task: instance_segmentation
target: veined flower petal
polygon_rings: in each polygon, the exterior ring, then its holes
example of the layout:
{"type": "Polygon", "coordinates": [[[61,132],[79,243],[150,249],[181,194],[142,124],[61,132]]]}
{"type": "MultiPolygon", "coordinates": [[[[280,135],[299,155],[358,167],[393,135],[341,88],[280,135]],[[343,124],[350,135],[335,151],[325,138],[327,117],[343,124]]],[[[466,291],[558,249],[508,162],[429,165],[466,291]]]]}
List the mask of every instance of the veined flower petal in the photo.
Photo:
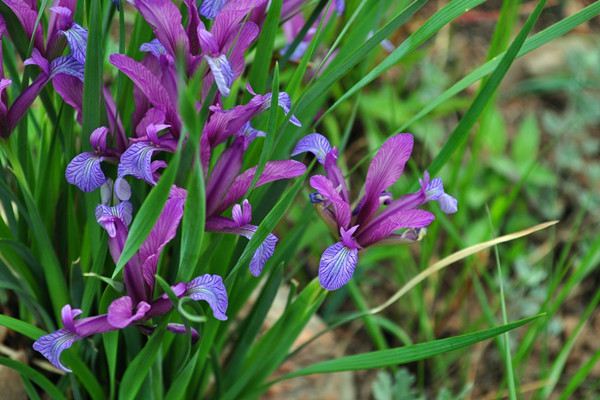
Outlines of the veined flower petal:
{"type": "Polygon", "coordinates": [[[365,193],[364,202],[357,218],[362,223],[366,222],[373,214],[379,206],[379,198],[380,194],[399,179],[403,172],[405,165],[409,158],[413,147],[413,136],[409,134],[398,134],[388,139],[381,147],[373,159],[368,170],[365,185],[365,193]]]}
{"type": "Polygon", "coordinates": [[[70,372],[72,371],[63,365],[60,360],[61,353],[72,346],[76,340],[82,339],[78,335],[65,329],[60,329],[50,334],[42,336],[34,342],[33,349],[41,353],[45,357],[57,368],[65,372],[70,372]]]}
{"type": "Polygon", "coordinates": [[[51,76],[53,77],[59,74],[65,74],[76,78],[83,82],[84,78],[84,64],[83,64],[73,57],[69,55],[70,56],[64,56],[58,57],[51,62],[50,66],[51,72],[51,76]]]}
{"type": "Polygon", "coordinates": [[[324,164],[326,155],[333,149],[329,142],[327,138],[322,135],[318,133],[312,133],[301,138],[296,145],[291,155],[295,156],[305,152],[309,152],[313,154],[321,164],[324,164]]]}
{"type": "Polygon", "coordinates": [[[69,183],[74,185],[84,192],[90,192],[98,188],[106,181],[106,177],[103,172],[100,165],[104,157],[102,157],[90,152],[85,152],[78,155],[68,164],[65,174],[66,179],[69,183]]]}
{"type": "Polygon", "coordinates": [[[152,164],[152,157],[155,152],[161,150],[158,148],[147,142],[136,142],[129,147],[121,156],[118,169],[118,176],[122,178],[127,175],[131,175],[139,179],[142,179],[153,185],[157,184],[153,175],[152,164]]]}
{"type": "MultiPolygon", "coordinates": [[[[299,162],[292,160],[278,160],[267,162],[263,171],[255,186],[259,187],[271,182],[284,179],[291,179],[299,176],[305,173],[306,169],[305,165],[299,162]]],[[[245,171],[234,179],[218,211],[223,211],[247,193],[256,172],[256,166],[245,171]]]]}
{"type": "Polygon", "coordinates": [[[339,289],[347,283],[352,277],[358,261],[358,249],[352,249],[344,246],[343,242],[338,242],[327,248],[323,253],[320,260],[319,271],[319,280],[322,287],[330,291],[339,289]]]}
{"type": "Polygon", "coordinates": [[[327,177],[320,175],[315,175],[310,178],[310,185],[315,189],[328,201],[333,205],[334,212],[337,224],[341,227],[347,228],[351,219],[351,213],[350,204],[345,201],[333,185],[333,184],[327,177]]]}
{"type": "MultiPolygon", "coordinates": [[[[274,253],[278,239],[274,234],[270,233],[257,249],[254,254],[249,266],[251,274],[256,277],[260,276],[265,265],[274,253]]],[[[240,234],[250,240],[253,236],[258,228],[256,225],[246,225],[240,229],[240,234]]]]}
{"type": "Polygon", "coordinates": [[[186,291],[185,295],[196,301],[202,300],[207,302],[211,308],[215,318],[224,321],[228,319],[226,313],[228,305],[228,301],[227,292],[222,279],[221,276],[217,275],[205,274],[194,279],[186,284],[186,291]]]}
{"type": "Polygon", "coordinates": [[[422,228],[428,226],[436,217],[430,212],[418,209],[400,209],[391,213],[387,214],[385,218],[378,218],[371,223],[362,231],[357,235],[358,242],[364,247],[375,243],[388,237],[396,230],[406,228],[422,228]]]}
{"type": "Polygon", "coordinates": [[[88,34],[87,30],[78,24],[74,23],[71,28],[67,30],[62,32],[66,38],[70,48],[72,57],[80,63],[85,65],[85,60],[87,44],[87,38],[88,34]]]}
{"type": "Polygon", "coordinates": [[[200,9],[200,14],[206,18],[210,19],[214,19],[224,6],[227,2],[227,0],[203,0],[200,9]]]}
{"type": "Polygon", "coordinates": [[[132,204],[126,200],[114,206],[100,205],[96,206],[95,215],[98,223],[107,231],[108,235],[112,238],[116,237],[118,225],[117,225],[116,221],[121,221],[126,228],[131,223],[132,217],[132,204]]]}
{"type": "Polygon", "coordinates": [[[234,76],[232,68],[226,56],[223,54],[216,57],[206,55],[205,58],[213,75],[216,84],[221,95],[225,97],[229,96],[231,86],[233,83],[234,76]]]}
{"type": "Polygon", "coordinates": [[[144,43],[140,46],[140,51],[145,52],[151,53],[154,57],[158,58],[162,55],[166,55],[166,50],[159,40],[155,38],[155,39],[151,40],[150,42],[144,43]]]}

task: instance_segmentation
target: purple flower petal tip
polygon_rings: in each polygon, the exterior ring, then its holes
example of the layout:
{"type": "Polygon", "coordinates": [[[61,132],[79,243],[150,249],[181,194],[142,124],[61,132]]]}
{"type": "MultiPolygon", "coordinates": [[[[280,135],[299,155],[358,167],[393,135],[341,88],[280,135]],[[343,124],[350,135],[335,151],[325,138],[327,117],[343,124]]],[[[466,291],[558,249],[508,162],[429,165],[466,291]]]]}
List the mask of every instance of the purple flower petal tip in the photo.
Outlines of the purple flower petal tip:
{"type": "Polygon", "coordinates": [[[71,28],[67,30],[62,32],[66,38],[70,48],[72,57],[80,63],[85,65],[85,60],[87,44],[87,38],[88,34],[87,30],[78,24],[74,23],[71,28]]]}
{"type": "Polygon", "coordinates": [[[249,266],[250,271],[253,276],[258,277],[262,272],[266,263],[274,253],[275,249],[278,239],[275,235],[269,234],[265,240],[261,244],[255,252],[249,266]]]}
{"type": "Polygon", "coordinates": [[[131,297],[127,296],[123,296],[115,300],[109,305],[107,315],[107,320],[109,324],[116,328],[122,329],[128,326],[134,322],[142,319],[152,306],[142,300],[133,310],[133,303],[131,297]]]}
{"type": "Polygon", "coordinates": [[[203,0],[200,9],[200,14],[204,17],[210,19],[214,19],[225,5],[227,2],[227,0],[203,0]]]}
{"type": "Polygon", "coordinates": [[[225,55],[222,54],[217,57],[205,56],[207,62],[214,78],[218,89],[222,96],[226,97],[229,96],[231,87],[233,83],[234,77],[234,73],[230,63],[225,55]]]}
{"type": "Polygon", "coordinates": [[[100,187],[106,181],[106,177],[103,172],[100,165],[103,159],[102,157],[90,152],[86,152],[78,155],[69,163],[65,171],[65,175],[67,182],[76,186],[81,190],[85,192],[90,192],[100,187]]]}
{"type": "Polygon", "coordinates": [[[342,242],[338,242],[326,249],[321,256],[319,270],[319,280],[322,287],[331,291],[336,290],[344,286],[352,277],[358,261],[358,249],[352,249],[345,246],[342,242]]]}
{"type": "Polygon", "coordinates": [[[42,336],[34,342],[33,349],[39,352],[53,364],[57,368],[65,372],[70,372],[72,371],[63,365],[60,360],[61,353],[72,346],[79,338],[76,334],[65,329],[60,329],[50,334],[42,336]]]}
{"type": "Polygon", "coordinates": [[[139,179],[142,179],[151,184],[156,184],[153,174],[152,165],[152,157],[154,153],[160,149],[147,142],[136,142],[130,146],[121,156],[118,169],[118,176],[122,178],[128,175],[131,175],[139,179]]]}
{"type": "Polygon", "coordinates": [[[322,135],[318,133],[313,133],[303,137],[296,145],[292,153],[292,156],[295,156],[305,152],[309,152],[313,154],[321,164],[324,164],[326,155],[333,149],[327,138],[322,135]]]}
{"type": "Polygon", "coordinates": [[[457,200],[453,197],[445,193],[439,198],[438,202],[443,212],[447,214],[452,214],[457,212],[458,210],[457,200]]]}
{"type": "Polygon", "coordinates": [[[132,206],[130,202],[124,201],[115,206],[99,205],[96,207],[95,214],[97,222],[107,231],[109,237],[113,238],[117,236],[118,221],[122,222],[122,226],[128,227],[132,219],[132,206]]]}
{"type": "Polygon", "coordinates": [[[194,279],[187,284],[186,296],[189,296],[192,300],[199,301],[203,300],[207,302],[212,310],[213,314],[215,318],[224,321],[228,319],[226,313],[228,305],[228,299],[226,289],[224,285],[223,280],[219,275],[205,274],[194,279]]]}

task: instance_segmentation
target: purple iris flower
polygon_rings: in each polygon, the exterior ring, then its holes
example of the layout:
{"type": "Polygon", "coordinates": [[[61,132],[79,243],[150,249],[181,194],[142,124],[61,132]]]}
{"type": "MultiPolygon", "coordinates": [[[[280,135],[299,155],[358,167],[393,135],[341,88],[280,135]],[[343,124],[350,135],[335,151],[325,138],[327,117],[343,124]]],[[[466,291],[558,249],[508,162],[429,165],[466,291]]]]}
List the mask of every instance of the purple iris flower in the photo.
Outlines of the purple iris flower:
{"type": "Polygon", "coordinates": [[[316,175],[311,177],[310,184],[317,192],[311,195],[311,201],[315,203],[321,216],[340,240],[325,250],[320,258],[319,277],[321,285],[328,290],[335,290],[345,285],[351,278],[357,265],[359,251],[375,244],[385,242],[410,242],[420,239],[421,230],[429,225],[434,219],[434,214],[418,208],[429,201],[438,201],[443,212],[452,213],[457,212],[457,201],[445,192],[440,178],[430,180],[428,172],[421,181],[421,188],[416,192],[393,200],[387,189],[400,178],[413,149],[413,136],[409,134],[398,134],[388,139],[382,146],[370,164],[363,190],[364,194],[353,209],[345,179],[337,163],[337,149],[332,147],[327,139],[318,133],[313,133],[300,140],[292,154],[296,155],[306,152],[311,152],[324,167],[326,175],[316,175]],[[380,210],[382,204],[386,207],[380,210]]]}
{"type": "MultiPolygon", "coordinates": [[[[186,194],[184,190],[173,186],[170,196],[150,234],[137,253],[125,266],[124,277],[127,294],[114,300],[109,306],[106,314],[79,319],[75,319],[83,312],[68,305],[63,307],[62,316],[63,328],[40,338],[35,342],[33,347],[42,354],[55,366],[64,371],[70,371],[61,362],[60,357],[62,352],[72,346],[74,342],[93,335],[125,328],[129,326],[137,326],[144,332],[151,332],[155,327],[151,322],[152,318],[161,316],[172,310],[173,304],[166,294],[153,298],[157,263],[164,248],[174,237],[182,217],[186,194]]],[[[102,195],[103,203],[95,210],[98,223],[108,232],[110,253],[116,263],[120,256],[128,233],[128,226],[131,221],[131,205],[128,201],[130,194],[130,189],[125,181],[119,179],[113,184],[109,181],[103,186],[102,195]]],[[[228,296],[222,279],[219,275],[204,274],[186,283],[179,283],[171,287],[177,298],[187,297],[195,301],[205,301],[210,306],[214,317],[220,320],[227,320],[228,296]]],[[[169,324],[166,328],[175,333],[187,332],[180,324],[169,324]]],[[[192,338],[198,339],[198,333],[192,330],[192,338]]]]}
{"type": "Polygon", "coordinates": [[[81,190],[85,192],[90,192],[102,186],[106,181],[106,177],[101,168],[101,163],[108,156],[106,140],[107,140],[108,128],[101,127],[94,130],[90,137],[90,143],[93,149],[91,152],[85,152],[78,155],[68,164],[65,174],[67,182],[76,186],[81,190]]]}

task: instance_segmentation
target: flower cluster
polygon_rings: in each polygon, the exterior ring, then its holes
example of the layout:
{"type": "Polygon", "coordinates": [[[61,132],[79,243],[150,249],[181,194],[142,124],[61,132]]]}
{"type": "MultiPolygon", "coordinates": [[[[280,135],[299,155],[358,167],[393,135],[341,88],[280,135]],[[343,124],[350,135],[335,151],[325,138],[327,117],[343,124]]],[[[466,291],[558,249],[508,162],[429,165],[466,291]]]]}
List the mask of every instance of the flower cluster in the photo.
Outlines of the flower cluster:
{"type": "Polygon", "coordinates": [[[445,192],[440,177],[431,180],[427,171],[420,183],[420,188],[417,192],[406,195],[394,200],[388,190],[400,177],[413,150],[413,137],[409,134],[399,134],[391,137],[383,144],[369,166],[363,190],[363,195],[352,208],[349,191],[341,170],[337,164],[338,152],[325,137],[316,132],[301,139],[294,150],[293,155],[309,152],[315,155],[319,163],[323,165],[326,175],[311,176],[310,185],[317,191],[310,196],[324,221],[328,224],[339,241],[327,248],[321,256],[319,268],[319,279],[322,286],[329,290],[336,290],[343,286],[351,279],[358,262],[359,251],[375,244],[385,242],[413,242],[420,239],[422,230],[434,220],[434,214],[418,208],[430,201],[437,201],[444,213],[453,213],[457,211],[457,201],[445,192]]]}
{"type": "MultiPolygon", "coordinates": [[[[210,101],[209,116],[201,135],[201,161],[206,181],[206,230],[237,235],[250,239],[258,227],[252,223],[252,207],[245,197],[256,174],[256,166],[242,171],[244,156],[250,144],[266,134],[252,127],[251,120],[272,106],[278,106],[288,115],[291,107],[290,97],[283,91],[275,100],[271,94],[256,94],[249,88],[252,98],[246,103],[225,110],[220,101],[230,94],[231,85],[243,72],[245,65],[244,54],[258,36],[260,22],[266,6],[266,0],[242,2],[204,2],[199,11],[193,0],[185,0],[188,16],[185,27],[179,8],[170,0],[135,0],[130,2],[152,28],[155,38],[139,48],[145,55],[140,62],[122,54],[111,54],[109,61],[134,82],[135,111],[132,118],[133,134],[128,139],[113,109],[106,108],[115,118],[111,127],[98,127],[90,136],[91,150],[77,155],[68,165],[65,174],[67,181],[86,193],[100,189],[102,201],[96,209],[96,219],[108,234],[109,249],[114,262],[118,261],[128,236],[128,227],[132,219],[131,189],[127,181],[130,176],[155,186],[168,162],[154,158],[158,153],[173,153],[182,134],[182,124],[177,105],[181,82],[178,82],[176,60],[183,54],[187,77],[191,78],[205,62],[206,67],[199,107],[210,101]],[[105,175],[102,163],[117,164],[117,175],[114,181],[105,175]],[[214,101],[207,97],[213,83],[219,90],[214,101]],[[212,21],[208,30],[198,12],[212,21]]],[[[111,302],[106,314],[75,320],[83,312],[66,304],[62,314],[64,328],[42,337],[33,346],[59,368],[67,370],[60,362],[60,354],[76,341],[88,336],[136,325],[146,332],[153,330],[152,319],[165,314],[173,307],[166,293],[155,297],[155,277],[158,261],[164,248],[175,236],[183,214],[186,191],[173,185],[168,199],[152,231],[137,253],[124,267],[123,276],[126,295],[111,302]]],[[[218,275],[205,274],[185,283],[179,283],[171,287],[176,296],[206,301],[212,309],[215,318],[225,321],[228,301],[223,279],[218,275]]],[[[303,174],[307,168],[301,163],[291,160],[268,161],[255,184],[255,188],[279,180],[293,178],[303,174]]],[[[75,24],[64,33],[71,48],[71,55],[82,67],[85,61],[87,31],[75,24]]],[[[270,233],[257,250],[250,263],[250,272],[257,277],[273,253],[278,239],[270,233]]],[[[35,52],[32,62],[51,75],[53,70],[40,52],[35,52]]],[[[182,325],[169,324],[167,328],[177,333],[186,332],[182,325]]],[[[300,121],[291,114],[290,123],[300,126],[300,121]]],[[[81,97],[81,88],[72,86],[74,91],[81,97]]],[[[80,103],[71,103],[80,113],[80,103]]]]}
{"type": "MultiPolygon", "coordinates": [[[[114,262],[118,262],[128,237],[134,211],[130,181],[136,179],[155,186],[168,164],[169,155],[188,142],[178,106],[186,81],[202,73],[202,86],[198,94],[197,107],[209,111],[200,135],[200,161],[206,185],[206,231],[237,235],[251,240],[257,229],[247,197],[251,186],[259,187],[275,181],[295,178],[307,172],[304,164],[291,159],[267,161],[259,177],[256,166],[243,170],[245,156],[252,142],[267,135],[252,126],[254,118],[272,107],[280,107],[291,125],[302,126],[293,113],[289,94],[256,93],[247,85],[249,100],[243,104],[232,102],[232,86],[244,71],[246,54],[258,37],[267,12],[269,0],[203,0],[198,8],[196,0],[183,0],[184,16],[173,0],[128,0],[152,29],[154,37],[139,47],[142,57],[138,60],[124,54],[110,54],[109,62],[133,82],[134,109],[129,127],[124,126],[108,86],[102,92],[107,124],[96,128],[89,136],[90,149],[75,156],[64,171],[67,182],[86,192],[99,191],[100,202],[95,209],[96,222],[106,231],[109,251],[114,262]],[[117,171],[112,177],[105,171],[117,171]]],[[[411,242],[420,239],[423,229],[434,220],[433,214],[419,208],[429,201],[438,201],[444,212],[456,212],[456,200],[445,193],[440,178],[431,180],[426,172],[418,191],[393,201],[389,188],[401,175],[412,150],[413,138],[408,134],[398,134],[385,142],[369,167],[362,198],[353,205],[344,177],[337,164],[338,152],[323,135],[315,133],[305,137],[297,144],[292,156],[307,152],[314,153],[326,174],[312,176],[309,183],[316,191],[310,198],[339,241],[322,252],[318,278],[325,289],[336,290],[351,280],[361,250],[380,242],[411,242]]],[[[62,310],[62,328],[38,339],[33,346],[58,368],[69,371],[61,362],[61,353],[80,339],[136,325],[145,334],[156,329],[155,318],[166,315],[173,307],[172,299],[156,287],[157,267],[165,248],[175,237],[186,207],[198,206],[186,203],[187,192],[183,189],[172,185],[167,200],[152,230],[137,252],[123,267],[124,294],[110,303],[105,314],[78,318],[87,311],[65,305],[62,310]]],[[[19,20],[22,29],[33,42],[32,54],[23,64],[36,66],[38,75],[9,106],[5,89],[12,84],[4,75],[0,46],[0,135],[7,138],[48,83],[76,111],[79,122],[82,116],[83,85],[88,31],[73,21],[77,0],[54,0],[46,33],[38,22],[37,2],[26,0],[2,0],[19,20]]],[[[172,296],[207,302],[215,319],[227,320],[228,295],[222,276],[205,273],[188,282],[180,282],[171,286],[172,296]]],[[[282,10],[283,28],[290,45],[305,24],[300,8],[304,0],[284,0],[282,10]]],[[[258,277],[274,252],[278,239],[272,232],[258,247],[249,264],[250,274],[258,277]]],[[[293,61],[301,58],[316,30],[316,22],[290,56],[293,61]]],[[[344,1],[336,0],[320,18],[328,19],[344,11],[344,1]]],[[[175,333],[190,332],[196,340],[199,332],[171,322],[166,328],[175,333]]],[[[0,40],[7,30],[4,20],[0,16],[0,40]]]]}

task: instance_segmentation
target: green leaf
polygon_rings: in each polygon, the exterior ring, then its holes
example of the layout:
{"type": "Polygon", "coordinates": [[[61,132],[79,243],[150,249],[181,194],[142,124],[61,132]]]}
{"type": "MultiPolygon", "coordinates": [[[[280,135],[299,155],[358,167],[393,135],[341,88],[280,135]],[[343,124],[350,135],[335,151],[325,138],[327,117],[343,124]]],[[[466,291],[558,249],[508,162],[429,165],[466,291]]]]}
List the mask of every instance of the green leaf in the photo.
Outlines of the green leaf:
{"type": "Polygon", "coordinates": [[[425,359],[469,346],[484,340],[495,337],[505,332],[515,329],[543,316],[539,315],[485,330],[458,336],[431,341],[403,347],[342,357],[337,359],[320,362],[285,375],[278,380],[283,380],[306,375],[361,370],[386,367],[408,363],[425,359]]]}
{"type": "Polygon", "coordinates": [[[263,172],[267,161],[271,158],[273,146],[276,140],[276,132],[277,120],[279,109],[275,102],[279,95],[279,65],[276,63],[274,71],[273,81],[271,91],[271,105],[269,115],[267,134],[263,146],[253,179],[249,190],[252,191],[263,172]]]}
{"type": "Polygon", "coordinates": [[[270,4],[266,18],[262,26],[260,35],[256,47],[256,51],[254,61],[251,66],[249,74],[249,80],[252,86],[257,93],[263,93],[267,88],[268,71],[269,71],[276,37],[279,29],[279,22],[283,0],[273,0],[270,4]]]}
{"type": "MultiPolygon", "coordinates": [[[[521,57],[565,34],[580,25],[600,14],[600,2],[595,2],[576,13],[558,22],[527,39],[516,57],[521,57]]],[[[445,103],[450,99],[494,71],[500,62],[501,58],[505,53],[501,53],[496,57],[477,68],[445,91],[430,102],[425,105],[423,109],[408,121],[394,131],[403,131],[421,119],[439,106],[445,103]]]]}
{"type": "Polygon", "coordinates": [[[160,351],[166,330],[165,327],[169,318],[164,317],[163,320],[156,329],[146,344],[137,356],[129,363],[121,381],[118,399],[131,400],[135,399],[144,381],[148,375],[160,351]]]}
{"type": "Polygon", "coordinates": [[[102,91],[103,79],[102,74],[103,70],[102,23],[101,12],[102,2],[96,1],[89,2],[90,8],[89,23],[88,28],[89,32],[86,53],[84,77],[82,108],[82,132],[81,142],[85,149],[89,147],[89,136],[92,131],[100,126],[101,122],[101,116],[103,112],[103,102],[102,91]]]}
{"type": "Polygon", "coordinates": [[[329,88],[364,59],[372,50],[380,45],[381,41],[385,39],[409,20],[428,0],[415,0],[389,22],[362,45],[344,57],[336,58],[315,83],[307,91],[302,97],[297,108],[303,110],[325,93],[327,93],[329,88]]]}
{"type": "Polygon", "coordinates": [[[48,395],[53,399],[60,400],[66,400],[66,398],[60,390],[49,380],[39,372],[28,366],[17,361],[4,357],[0,357],[0,364],[15,370],[25,377],[38,385],[48,395]]]}
{"type": "Polygon", "coordinates": [[[260,387],[262,382],[283,362],[290,349],[310,319],[324,300],[328,292],[321,288],[316,278],[307,286],[285,311],[269,331],[261,337],[244,361],[242,369],[245,373],[223,384],[228,389],[223,396],[224,400],[238,399],[242,393],[249,393],[260,387]]]}
{"type": "MultiPolygon", "coordinates": [[[[330,112],[357,92],[401,60],[406,56],[414,51],[445,26],[455,19],[484,2],[486,0],[456,0],[448,3],[445,7],[438,11],[431,17],[416,31],[411,35],[379,64],[343,94],[327,111],[324,115],[330,112]]],[[[376,43],[381,42],[382,38],[376,43]]]]}
{"type": "Polygon", "coordinates": [[[502,58],[500,62],[473,102],[451,135],[448,140],[431,164],[428,170],[432,175],[437,174],[444,164],[449,160],[453,153],[467,141],[469,132],[494,94],[522,46],[542,11],[547,0],[541,0],[528,18],[523,27],[502,58]]]}

